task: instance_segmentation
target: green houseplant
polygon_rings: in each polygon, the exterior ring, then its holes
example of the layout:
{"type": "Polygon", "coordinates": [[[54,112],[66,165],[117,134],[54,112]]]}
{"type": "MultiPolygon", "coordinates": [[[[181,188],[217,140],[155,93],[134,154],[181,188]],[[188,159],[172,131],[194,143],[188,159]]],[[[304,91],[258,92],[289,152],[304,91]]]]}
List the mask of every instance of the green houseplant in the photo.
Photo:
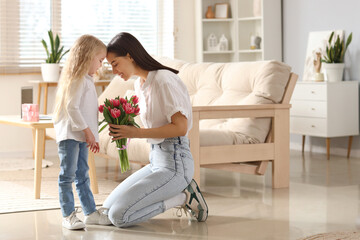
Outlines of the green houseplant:
{"type": "Polygon", "coordinates": [[[352,40],[352,32],[348,37],[345,45],[345,37],[341,40],[339,35],[333,31],[330,35],[326,49],[325,55],[322,60],[325,71],[326,76],[328,81],[331,82],[341,81],[343,76],[344,64],[344,59],[346,51],[348,47],[352,40]]]}
{"type": "Polygon", "coordinates": [[[63,57],[69,50],[64,51],[64,46],[60,46],[60,39],[58,35],[56,33],[55,39],[52,30],[48,30],[49,41],[50,43],[48,48],[48,45],[44,39],[40,40],[45,50],[47,55],[46,62],[41,65],[41,69],[43,80],[49,82],[57,82],[60,76],[60,64],[59,66],[60,61],[63,57]]]}

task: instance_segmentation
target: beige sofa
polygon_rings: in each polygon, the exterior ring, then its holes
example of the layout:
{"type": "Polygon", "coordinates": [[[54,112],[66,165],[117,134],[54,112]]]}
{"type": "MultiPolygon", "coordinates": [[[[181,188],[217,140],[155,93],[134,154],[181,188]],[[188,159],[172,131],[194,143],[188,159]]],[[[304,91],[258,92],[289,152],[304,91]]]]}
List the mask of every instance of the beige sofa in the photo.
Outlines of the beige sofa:
{"type": "MultiPolygon", "coordinates": [[[[289,181],[289,102],[297,78],[288,65],[275,61],[224,63],[187,63],[182,61],[165,58],[157,59],[163,64],[179,70],[179,76],[184,82],[188,89],[193,107],[193,127],[189,135],[192,154],[194,158],[195,168],[194,178],[200,183],[200,166],[247,173],[264,174],[268,161],[273,161],[273,188],[288,187],[289,181]]],[[[119,77],[115,77],[110,84],[99,97],[99,104],[103,103],[104,99],[133,94],[133,80],[124,81],[119,77]]],[[[150,147],[145,139],[131,139],[128,149],[128,155],[131,162],[144,165],[148,163],[150,147]]],[[[100,135],[100,156],[108,158],[118,159],[116,147],[111,141],[107,131],[103,131],[100,135]]],[[[97,192],[96,172],[93,166],[93,156],[90,155],[90,174],[93,190],[97,192]]],[[[139,117],[136,121],[141,125],[139,117]]]]}

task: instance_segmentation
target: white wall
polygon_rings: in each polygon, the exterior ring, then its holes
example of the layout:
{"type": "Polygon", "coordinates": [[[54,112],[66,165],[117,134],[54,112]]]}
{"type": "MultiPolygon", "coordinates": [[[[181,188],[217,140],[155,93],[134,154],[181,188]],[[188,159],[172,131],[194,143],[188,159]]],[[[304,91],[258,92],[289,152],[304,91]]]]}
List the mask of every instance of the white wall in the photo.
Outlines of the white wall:
{"type": "Polygon", "coordinates": [[[180,59],[189,62],[196,62],[195,29],[195,0],[174,0],[174,14],[175,22],[174,26],[175,40],[175,55],[174,55],[176,59],[180,59]]]}
{"type": "MultiPolygon", "coordinates": [[[[0,115],[20,115],[21,97],[21,87],[26,86],[33,86],[34,91],[33,94],[33,102],[36,103],[37,99],[38,89],[37,84],[29,83],[30,80],[40,80],[42,79],[40,74],[34,74],[30,75],[0,75],[0,115]]],[[[17,152],[27,152],[27,154],[31,154],[32,148],[32,133],[31,129],[23,128],[19,127],[0,124],[0,153],[17,152]]],[[[48,113],[53,107],[53,99],[55,95],[56,88],[50,87],[48,95],[48,113]]],[[[55,145],[52,145],[53,150],[55,145]]],[[[41,108],[43,105],[41,101],[41,108]]]]}
{"type": "MultiPolygon", "coordinates": [[[[360,5],[360,0],[355,0],[283,0],[283,52],[284,62],[292,66],[293,72],[299,74],[299,80],[302,79],[308,35],[309,31],[321,31],[339,29],[344,29],[347,37],[353,31],[353,40],[349,47],[345,61],[346,61],[345,79],[350,80],[360,80],[360,34],[359,27],[360,17],[359,13],[360,5]]],[[[333,138],[331,141],[331,153],[341,155],[345,155],[346,151],[348,138],[333,138]]],[[[310,140],[312,151],[325,152],[325,139],[312,137],[310,140]]],[[[352,156],[360,157],[360,149],[359,136],[353,139],[353,145],[352,156]]],[[[297,135],[291,135],[291,148],[301,149],[301,136],[297,135]]],[[[311,147],[307,144],[307,150],[311,147]]],[[[309,137],[307,141],[309,144],[309,137]]]]}

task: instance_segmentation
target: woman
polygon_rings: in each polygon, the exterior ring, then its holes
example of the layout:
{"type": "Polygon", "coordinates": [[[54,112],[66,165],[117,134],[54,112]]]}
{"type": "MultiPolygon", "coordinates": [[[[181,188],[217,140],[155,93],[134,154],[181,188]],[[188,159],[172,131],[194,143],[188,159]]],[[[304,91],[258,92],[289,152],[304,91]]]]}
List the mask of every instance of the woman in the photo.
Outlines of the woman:
{"type": "Polygon", "coordinates": [[[107,60],[112,65],[113,73],[117,74],[126,81],[133,76],[138,76],[135,85],[135,93],[139,96],[140,116],[145,128],[136,128],[131,126],[117,125],[110,125],[109,134],[113,140],[124,138],[147,138],[151,146],[150,163],[127,178],[114,190],[106,200],[103,207],[108,208],[109,218],[116,227],[127,227],[145,221],[173,207],[180,206],[185,210],[190,212],[199,221],[206,221],[208,214],[208,208],[198,186],[192,178],[194,173],[193,159],[189,147],[188,133],[192,125],[192,110],[189,96],[186,87],[177,75],[177,70],[164,66],[151,57],[136,38],[128,33],[122,32],[115,36],[107,46],[107,60]]]}

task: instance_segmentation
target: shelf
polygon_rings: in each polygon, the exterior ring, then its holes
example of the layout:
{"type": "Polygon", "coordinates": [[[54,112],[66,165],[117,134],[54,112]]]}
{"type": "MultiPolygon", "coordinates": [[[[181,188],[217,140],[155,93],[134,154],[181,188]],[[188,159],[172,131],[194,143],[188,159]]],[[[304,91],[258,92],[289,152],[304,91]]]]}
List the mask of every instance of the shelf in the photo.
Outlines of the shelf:
{"type": "Polygon", "coordinates": [[[238,18],[238,21],[255,21],[262,20],[262,17],[246,17],[242,18],[238,18]]]}
{"type": "Polygon", "coordinates": [[[231,18],[226,18],[228,19],[202,19],[203,22],[232,22],[235,20],[231,18]]]}
{"type": "Polygon", "coordinates": [[[196,62],[225,62],[260,61],[274,59],[278,61],[282,61],[281,30],[281,0],[260,0],[261,10],[259,14],[258,8],[254,9],[254,0],[222,0],[230,5],[228,18],[205,18],[208,8],[221,0],[195,0],[195,4],[196,22],[195,26],[196,42],[196,62]],[[228,41],[228,51],[208,51],[207,45],[210,34],[215,34],[219,43],[219,38],[224,34],[228,41]],[[260,49],[250,50],[251,40],[251,36],[258,36],[261,38],[260,49]]]}
{"type": "Polygon", "coordinates": [[[235,51],[231,50],[227,51],[203,51],[203,54],[228,54],[235,53],[235,51]]]}
{"type": "Polygon", "coordinates": [[[246,50],[239,50],[239,53],[261,53],[264,51],[261,49],[257,49],[253,50],[250,49],[246,50]]]}

